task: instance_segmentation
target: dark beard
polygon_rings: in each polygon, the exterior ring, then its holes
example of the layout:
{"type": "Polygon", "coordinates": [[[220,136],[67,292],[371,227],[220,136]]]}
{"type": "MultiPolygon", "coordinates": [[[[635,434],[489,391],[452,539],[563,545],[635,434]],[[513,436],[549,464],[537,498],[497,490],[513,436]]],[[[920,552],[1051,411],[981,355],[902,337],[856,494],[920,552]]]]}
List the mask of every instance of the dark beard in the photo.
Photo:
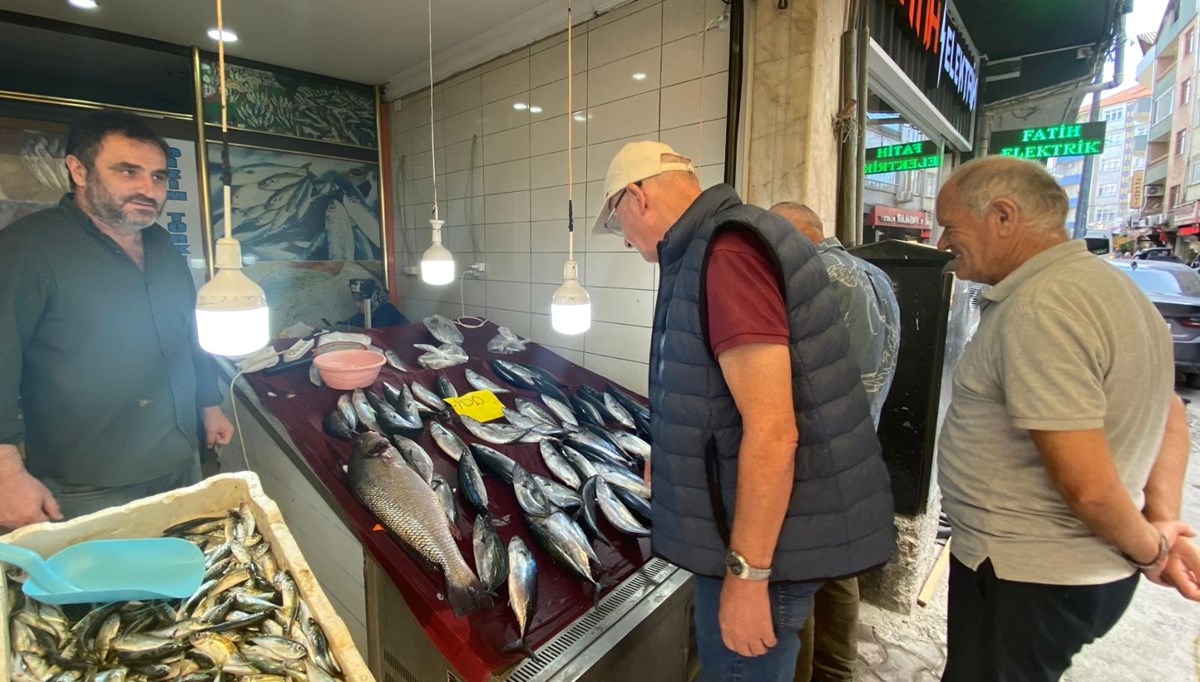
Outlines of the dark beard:
{"type": "Polygon", "coordinates": [[[93,183],[84,187],[86,200],[91,209],[102,222],[123,234],[130,235],[135,234],[155,223],[162,212],[163,207],[160,205],[152,218],[144,218],[139,215],[132,216],[125,214],[124,207],[127,202],[136,198],[136,194],[123,200],[118,200],[101,185],[93,183]]]}

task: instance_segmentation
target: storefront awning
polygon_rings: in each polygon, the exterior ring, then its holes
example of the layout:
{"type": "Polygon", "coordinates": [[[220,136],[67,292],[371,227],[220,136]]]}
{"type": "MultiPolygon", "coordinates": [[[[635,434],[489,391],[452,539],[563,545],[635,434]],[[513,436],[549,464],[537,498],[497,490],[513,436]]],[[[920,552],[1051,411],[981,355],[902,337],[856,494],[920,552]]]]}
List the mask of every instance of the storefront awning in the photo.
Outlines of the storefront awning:
{"type": "Polygon", "coordinates": [[[928,213],[920,210],[904,209],[881,205],[877,205],[871,208],[865,224],[877,227],[892,227],[919,230],[928,230],[930,226],[928,213]]]}

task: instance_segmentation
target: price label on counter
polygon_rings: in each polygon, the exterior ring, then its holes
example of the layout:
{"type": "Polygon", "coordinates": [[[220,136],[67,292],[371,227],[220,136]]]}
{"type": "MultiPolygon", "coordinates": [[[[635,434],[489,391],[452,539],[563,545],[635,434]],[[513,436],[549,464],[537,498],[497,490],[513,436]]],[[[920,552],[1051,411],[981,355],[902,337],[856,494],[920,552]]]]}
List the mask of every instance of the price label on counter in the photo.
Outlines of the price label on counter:
{"type": "Polygon", "coordinates": [[[469,416],[481,422],[488,422],[503,417],[503,406],[499,399],[489,390],[479,390],[444,400],[459,414],[469,416]]]}

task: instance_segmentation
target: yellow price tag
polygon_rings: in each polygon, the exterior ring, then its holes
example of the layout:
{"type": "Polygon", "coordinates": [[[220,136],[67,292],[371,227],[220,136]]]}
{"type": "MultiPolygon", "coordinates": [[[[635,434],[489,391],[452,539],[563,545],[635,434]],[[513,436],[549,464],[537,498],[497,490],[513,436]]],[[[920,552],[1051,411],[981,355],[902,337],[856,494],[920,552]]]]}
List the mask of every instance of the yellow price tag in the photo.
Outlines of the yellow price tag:
{"type": "Polygon", "coordinates": [[[503,405],[493,392],[486,390],[479,390],[444,400],[459,414],[469,416],[481,422],[487,422],[503,417],[503,405]]]}

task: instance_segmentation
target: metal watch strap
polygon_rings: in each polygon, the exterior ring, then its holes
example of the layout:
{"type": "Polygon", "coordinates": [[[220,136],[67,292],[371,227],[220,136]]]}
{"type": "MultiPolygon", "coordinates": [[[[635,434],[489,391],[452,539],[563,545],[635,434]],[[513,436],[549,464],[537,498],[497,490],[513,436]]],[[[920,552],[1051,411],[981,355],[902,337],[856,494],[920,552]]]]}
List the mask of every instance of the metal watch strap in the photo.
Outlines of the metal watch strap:
{"type": "Polygon", "coordinates": [[[729,549],[726,556],[735,560],[739,565],[739,572],[730,572],[736,577],[741,579],[757,581],[768,580],[772,572],[772,568],[759,568],[752,566],[746,561],[745,557],[735,550],[729,549]]]}

